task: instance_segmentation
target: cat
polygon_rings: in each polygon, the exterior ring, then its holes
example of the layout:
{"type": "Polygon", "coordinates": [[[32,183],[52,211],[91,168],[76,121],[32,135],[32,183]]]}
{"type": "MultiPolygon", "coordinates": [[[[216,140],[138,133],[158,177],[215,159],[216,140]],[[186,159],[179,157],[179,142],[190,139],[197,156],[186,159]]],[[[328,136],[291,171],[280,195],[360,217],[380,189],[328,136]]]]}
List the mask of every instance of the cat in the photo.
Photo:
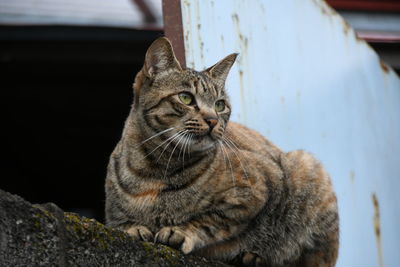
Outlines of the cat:
{"type": "Polygon", "coordinates": [[[224,85],[231,67],[235,61],[237,54],[229,55],[211,67],[201,72],[181,67],[174,54],[171,44],[167,38],[161,37],[153,42],[146,54],[143,68],[136,76],[133,87],[134,91],[133,105],[124,127],[122,137],[110,157],[106,181],[106,225],[124,230],[137,240],[154,241],[177,248],[187,254],[191,253],[209,258],[246,266],[335,266],[338,251],[339,235],[337,201],[328,174],[314,157],[303,151],[284,152],[258,133],[234,122],[229,122],[231,107],[224,85]]]}

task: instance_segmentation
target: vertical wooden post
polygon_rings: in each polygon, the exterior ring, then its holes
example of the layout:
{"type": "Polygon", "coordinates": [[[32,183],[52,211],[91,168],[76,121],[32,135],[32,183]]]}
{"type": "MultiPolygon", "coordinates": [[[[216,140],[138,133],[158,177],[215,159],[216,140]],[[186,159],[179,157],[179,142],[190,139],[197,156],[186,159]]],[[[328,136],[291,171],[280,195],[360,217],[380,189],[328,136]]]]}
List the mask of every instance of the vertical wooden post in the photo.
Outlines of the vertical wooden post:
{"type": "Polygon", "coordinates": [[[182,67],[183,68],[187,67],[186,66],[183,30],[182,18],[181,7],[181,0],[163,0],[162,3],[163,18],[164,24],[164,31],[165,35],[172,43],[174,50],[176,56],[182,67]]]}

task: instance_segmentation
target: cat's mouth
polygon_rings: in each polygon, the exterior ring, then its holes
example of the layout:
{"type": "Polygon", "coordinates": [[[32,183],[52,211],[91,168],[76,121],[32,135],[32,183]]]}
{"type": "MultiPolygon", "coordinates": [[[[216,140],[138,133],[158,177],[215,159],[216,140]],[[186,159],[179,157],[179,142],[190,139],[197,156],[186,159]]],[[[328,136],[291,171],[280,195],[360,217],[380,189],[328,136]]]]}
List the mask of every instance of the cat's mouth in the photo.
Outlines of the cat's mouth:
{"type": "Polygon", "coordinates": [[[215,146],[216,143],[210,134],[205,134],[201,135],[197,135],[192,137],[191,147],[191,151],[203,152],[208,150],[215,146]]]}
{"type": "Polygon", "coordinates": [[[192,136],[192,140],[193,144],[204,146],[208,146],[207,147],[215,143],[216,140],[212,133],[208,131],[207,132],[201,133],[196,134],[192,136]]]}
{"type": "Polygon", "coordinates": [[[194,141],[198,143],[204,140],[209,134],[210,133],[202,133],[200,134],[196,134],[192,136],[193,141],[194,141]]]}
{"type": "Polygon", "coordinates": [[[195,140],[199,140],[203,139],[207,137],[212,138],[212,132],[213,131],[210,130],[206,131],[198,132],[194,133],[193,138],[195,140]]]}

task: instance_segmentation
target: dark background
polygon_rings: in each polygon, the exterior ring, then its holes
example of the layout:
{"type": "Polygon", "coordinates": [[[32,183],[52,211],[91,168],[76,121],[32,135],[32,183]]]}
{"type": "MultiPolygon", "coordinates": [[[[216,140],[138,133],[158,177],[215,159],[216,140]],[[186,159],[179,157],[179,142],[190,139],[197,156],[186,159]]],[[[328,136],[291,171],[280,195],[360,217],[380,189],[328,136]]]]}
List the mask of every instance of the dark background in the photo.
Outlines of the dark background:
{"type": "Polygon", "coordinates": [[[4,134],[2,149],[2,172],[0,182],[0,188],[20,196],[33,203],[54,202],[66,211],[73,211],[103,221],[104,215],[104,181],[109,156],[120,137],[124,121],[129,111],[132,100],[132,85],[135,75],[141,68],[146,50],[153,40],[162,35],[162,31],[151,31],[95,27],[29,26],[24,27],[0,26],[0,59],[2,114],[1,130],[4,134]]]}

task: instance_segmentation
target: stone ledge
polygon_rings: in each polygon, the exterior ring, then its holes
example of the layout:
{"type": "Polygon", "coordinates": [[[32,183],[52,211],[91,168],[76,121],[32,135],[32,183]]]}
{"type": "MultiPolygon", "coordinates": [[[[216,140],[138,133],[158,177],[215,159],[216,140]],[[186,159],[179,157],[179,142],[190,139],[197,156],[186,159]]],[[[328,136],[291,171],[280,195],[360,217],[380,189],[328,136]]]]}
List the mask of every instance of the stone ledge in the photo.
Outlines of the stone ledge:
{"type": "Polygon", "coordinates": [[[72,213],[64,212],[54,204],[33,205],[18,196],[0,190],[0,266],[7,266],[228,266],[222,263],[209,261],[203,258],[183,254],[176,250],[166,246],[145,242],[136,242],[127,234],[118,230],[107,227],[93,219],[84,218],[72,213]]]}

